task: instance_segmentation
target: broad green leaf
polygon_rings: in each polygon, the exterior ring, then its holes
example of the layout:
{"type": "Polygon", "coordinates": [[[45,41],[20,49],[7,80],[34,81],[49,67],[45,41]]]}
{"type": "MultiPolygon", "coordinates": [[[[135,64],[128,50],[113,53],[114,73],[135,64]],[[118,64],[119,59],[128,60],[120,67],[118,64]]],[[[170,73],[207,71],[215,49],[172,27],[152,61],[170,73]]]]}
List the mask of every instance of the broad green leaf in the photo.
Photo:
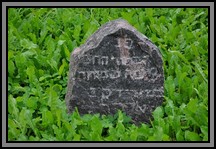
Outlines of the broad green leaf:
{"type": "Polygon", "coordinates": [[[13,76],[15,69],[14,62],[11,60],[9,60],[8,63],[8,71],[10,76],[13,76]]]}
{"type": "Polygon", "coordinates": [[[186,76],[183,82],[182,83],[182,92],[184,93],[184,96],[181,97],[184,98],[182,97],[187,98],[193,97],[194,93],[193,87],[194,85],[192,80],[190,79],[192,78],[187,77],[186,76]],[[183,83],[184,82],[186,82],[188,83],[183,83]]]}
{"type": "Polygon", "coordinates": [[[91,139],[93,141],[102,141],[102,138],[101,140],[100,134],[93,132],[95,133],[90,133],[91,139]]]}
{"type": "Polygon", "coordinates": [[[28,139],[28,137],[26,135],[22,134],[20,134],[17,140],[18,141],[27,141],[28,139]]]}
{"type": "Polygon", "coordinates": [[[55,93],[60,93],[62,89],[62,86],[58,84],[54,84],[56,85],[52,86],[53,91],[57,92],[55,93]]]}
{"type": "Polygon", "coordinates": [[[162,107],[158,107],[154,110],[153,115],[155,119],[157,119],[162,118],[164,114],[162,107]]]}
{"type": "Polygon", "coordinates": [[[17,107],[17,103],[15,97],[14,99],[12,95],[9,95],[8,100],[8,112],[14,116],[16,118],[18,118],[19,109],[17,107]]]}
{"type": "Polygon", "coordinates": [[[29,126],[33,128],[31,129],[34,129],[34,127],[32,123],[32,112],[28,109],[25,107],[24,106],[20,112],[18,118],[19,116],[19,122],[22,127],[21,130],[22,128],[22,134],[24,134],[27,130],[27,129],[29,126]]]}
{"type": "Polygon", "coordinates": [[[84,114],[81,118],[84,122],[88,122],[87,123],[91,121],[94,116],[90,114],[84,114]]]}
{"type": "Polygon", "coordinates": [[[185,133],[185,140],[190,141],[200,141],[201,139],[199,135],[197,133],[186,130],[185,133]]]}
{"type": "Polygon", "coordinates": [[[170,98],[174,98],[175,85],[173,79],[173,78],[174,77],[170,76],[168,77],[167,78],[167,79],[165,83],[165,88],[168,93],[170,97],[170,98]]]}
{"type": "Polygon", "coordinates": [[[147,141],[159,141],[155,139],[155,136],[149,136],[147,141]]]}
{"type": "MultiPolygon", "coordinates": [[[[163,128],[159,126],[157,126],[154,130],[154,135],[155,141],[162,141],[164,133],[163,132],[163,128]]],[[[166,137],[165,136],[165,138],[166,138],[166,137]]]]}
{"type": "Polygon", "coordinates": [[[123,124],[119,122],[118,121],[116,128],[116,133],[118,137],[121,137],[125,132],[125,128],[123,124]]]}
{"type": "Polygon", "coordinates": [[[132,141],[136,141],[138,136],[138,127],[137,127],[134,125],[132,125],[132,128],[130,130],[130,140],[132,141]]]}
{"type": "Polygon", "coordinates": [[[118,110],[118,123],[122,123],[124,119],[123,118],[123,114],[121,110],[118,110]]]}
{"type": "Polygon", "coordinates": [[[194,20],[195,20],[202,15],[206,13],[203,11],[202,12],[196,15],[195,14],[194,20]]]}
{"type": "Polygon", "coordinates": [[[51,75],[47,74],[45,74],[45,75],[39,78],[39,80],[40,82],[44,80],[52,77],[51,75]]]}
{"type": "Polygon", "coordinates": [[[53,124],[54,120],[52,112],[47,110],[44,110],[42,113],[42,124],[46,126],[50,126],[48,125],[53,124]]]}
{"type": "Polygon", "coordinates": [[[141,124],[141,127],[138,128],[138,135],[141,136],[145,136],[143,137],[147,138],[151,135],[150,128],[149,129],[148,125],[144,124],[141,124]]]}
{"type": "Polygon", "coordinates": [[[101,135],[102,131],[102,127],[103,129],[102,125],[101,121],[100,121],[98,116],[93,116],[93,118],[91,120],[90,125],[93,132],[98,134],[101,135]]]}
{"type": "Polygon", "coordinates": [[[163,133],[162,141],[170,141],[170,137],[168,135],[164,134],[163,133]]]}
{"type": "Polygon", "coordinates": [[[61,120],[62,114],[62,110],[58,109],[56,110],[57,124],[57,125],[60,129],[61,125],[61,120]]]}
{"type": "Polygon", "coordinates": [[[59,40],[58,43],[59,47],[60,46],[66,41],[64,40],[59,40]]]}
{"type": "Polygon", "coordinates": [[[46,93],[48,100],[46,104],[51,108],[51,111],[56,111],[56,110],[58,106],[58,102],[57,104],[58,100],[57,102],[58,98],[58,96],[57,92],[52,89],[52,87],[48,88],[47,87],[46,93]]]}
{"type": "Polygon", "coordinates": [[[55,61],[52,57],[52,59],[46,61],[51,67],[54,71],[58,71],[57,65],[58,65],[56,61],[56,59],[55,61]]]}
{"type": "Polygon", "coordinates": [[[74,141],[80,141],[81,136],[79,135],[81,134],[75,134],[73,140],[74,141]]]}
{"type": "Polygon", "coordinates": [[[204,73],[202,69],[199,65],[200,64],[198,64],[194,62],[191,63],[193,63],[200,74],[205,82],[207,83],[207,81],[208,83],[207,78],[204,73]]]}
{"type": "Polygon", "coordinates": [[[106,117],[103,115],[102,117],[101,124],[102,122],[102,127],[107,128],[112,126],[112,124],[110,120],[106,117]]]}
{"type": "Polygon", "coordinates": [[[29,79],[29,83],[36,82],[37,80],[36,76],[35,75],[35,67],[33,66],[29,66],[26,71],[26,75],[27,74],[29,79]]]}
{"type": "Polygon", "coordinates": [[[54,51],[56,47],[56,43],[54,39],[50,36],[47,36],[45,40],[45,45],[47,49],[47,53],[49,54],[53,54],[52,53],[50,53],[54,51]]]}
{"type": "Polygon", "coordinates": [[[64,141],[64,132],[63,134],[60,128],[53,124],[52,127],[54,130],[55,135],[56,133],[56,139],[61,140],[59,141],[64,141]]]}
{"type": "Polygon", "coordinates": [[[202,98],[202,97],[199,92],[196,88],[193,88],[197,94],[198,96],[202,98]]]}
{"type": "Polygon", "coordinates": [[[27,99],[26,103],[27,107],[33,109],[37,109],[37,105],[38,99],[37,97],[31,97],[27,99]]]}
{"type": "Polygon", "coordinates": [[[14,58],[14,51],[10,50],[8,52],[8,61],[14,58]]]}
{"type": "Polygon", "coordinates": [[[187,105],[188,110],[189,110],[194,113],[199,109],[197,109],[198,107],[197,106],[198,102],[197,98],[195,99],[190,99],[189,103],[187,105]]]}
{"type": "Polygon", "coordinates": [[[38,47],[38,45],[33,43],[33,42],[29,40],[24,38],[25,39],[21,39],[20,42],[21,46],[25,49],[34,49],[38,47]]]}
{"type": "MultiPolygon", "coordinates": [[[[198,89],[202,96],[201,97],[200,95],[201,99],[209,97],[208,96],[208,89],[207,84],[209,83],[207,83],[203,81],[203,82],[199,84],[198,89]]],[[[206,103],[206,102],[205,101],[205,103],[206,103]]]]}
{"type": "Polygon", "coordinates": [[[27,63],[27,59],[26,58],[23,54],[19,53],[15,56],[15,63],[19,70],[24,68],[25,67],[27,63]]]}
{"type": "Polygon", "coordinates": [[[171,116],[175,114],[175,107],[173,101],[170,99],[165,97],[165,98],[167,102],[166,107],[165,105],[165,110],[166,114],[171,116]]]}
{"type": "Polygon", "coordinates": [[[29,57],[35,55],[37,55],[37,52],[33,49],[31,49],[22,53],[25,57],[29,57]]]}
{"type": "Polygon", "coordinates": [[[153,8],[146,8],[145,11],[147,16],[152,17],[153,13],[153,8]]]}
{"type": "Polygon", "coordinates": [[[132,20],[134,13],[132,12],[133,13],[123,12],[121,14],[124,19],[131,23],[132,21],[132,20]]]}
{"type": "Polygon", "coordinates": [[[184,141],[184,135],[182,131],[180,129],[176,134],[176,140],[179,141],[184,141]]]}
{"type": "Polygon", "coordinates": [[[195,45],[194,42],[192,45],[191,43],[191,48],[193,52],[193,54],[196,56],[194,57],[199,57],[199,53],[198,49],[195,45]]]}
{"type": "Polygon", "coordinates": [[[29,141],[40,141],[40,139],[41,138],[37,137],[30,136],[29,139],[29,141]]]}
{"type": "Polygon", "coordinates": [[[73,37],[78,41],[79,41],[79,37],[81,30],[81,26],[80,25],[76,25],[73,33],[73,37]]]}
{"type": "Polygon", "coordinates": [[[15,138],[20,135],[20,132],[21,134],[19,127],[20,129],[20,124],[19,126],[17,122],[14,122],[17,120],[13,119],[13,120],[9,118],[8,119],[8,130],[9,132],[7,133],[12,134],[12,136],[8,138],[13,138],[11,137],[15,138]]]}
{"type": "Polygon", "coordinates": [[[173,119],[173,127],[176,133],[177,132],[180,130],[181,126],[181,117],[179,115],[175,115],[173,119]]]}
{"type": "Polygon", "coordinates": [[[87,126],[83,127],[81,128],[83,129],[79,129],[79,134],[80,134],[84,137],[81,137],[89,140],[92,141],[95,136],[94,137],[94,133],[92,137],[92,133],[89,132],[91,132],[87,126]]]}
{"type": "Polygon", "coordinates": [[[37,43],[37,38],[35,34],[33,33],[29,33],[28,35],[31,39],[33,43],[37,43]]]}
{"type": "Polygon", "coordinates": [[[57,140],[55,136],[54,136],[50,133],[49,133],[46,131],[42,131],[40,132],[42,136],[42,139],[39,141],[56,141],[57,140]]]}
{"type": "MultiPolygon", "coordinates": [[[[85,34],[83,38],[82,42],[88,38],[89,38],[92,33],[95,33],[93,32],[97,29],[97,25],[92,22],[90,24],[91,27],[88,27],[88,30],[85,34]]],[[[74,48],[76,46],[75,42],[74,44],[74,48]]]]}
{"type": "Polygon", "coordinates": [[[176,55],[183,60],[186,64],[190,65],[190,64],[186,58],[178,51],[174,51],[168,50],[170,52],[176,55]]]}
{"type": "Polygon", "coordinates": [[[206,126],[201,126],[200,129],[201,127],[201,132],[202,132],[204,136],[203,137],[203,141],[208,141],[208,127],[206,126]]]}
{"type": "Polygon", "coordinates": [[[77,106],[71,116],[72,126],[73,129],[76,129],[78,125],[82,125],[83,123],[83,122],[80,117],[78,110],[77,106]]]}
{"type": "Polygon", "coordinates": [[[63,72],[65,67],[66,67],[66,64],[65,59],[63,59],[62,64],[60,67],[58,72],[60,76],[61,76],[63,72]]]}
{"type": "Polygon", "coordinates": [[[64,52],[66,57],[65,57],[68,61],[70,59],[70,55],[71,53],[67,46],[63,45],[64,49],[64,52]]]}
{"type": "Polygon", "coordinates": [[[48,32],[47,27],[48,26],[44,25],[40,32],[39,44],[43,44],[42,43],[47,35],[48,32]]]}
{"type": "Polygon", "coordinates": [[[196,119],[199,124],[200,127],[202,125],[207,126],[208,124],[208,120],[209,122],[208,115],[208,107],[202,103],[200,103],[197,108],[200,109],[196,111],[196,119]]]}

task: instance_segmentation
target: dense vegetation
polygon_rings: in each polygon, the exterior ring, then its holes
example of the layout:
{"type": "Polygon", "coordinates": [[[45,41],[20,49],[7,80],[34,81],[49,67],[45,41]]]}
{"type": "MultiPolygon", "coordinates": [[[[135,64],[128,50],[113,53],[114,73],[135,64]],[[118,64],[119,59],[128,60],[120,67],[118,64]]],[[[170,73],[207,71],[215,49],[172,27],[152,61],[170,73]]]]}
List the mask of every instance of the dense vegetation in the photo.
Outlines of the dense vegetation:
{"type": "Polygon", "coordinates": [[[31,141],[39,141],[44,140],[49,141],[71,141],[75,140],[92,141],[114,141],[123,140],[128,141],[132,140],[147,141],[208,141],[208,91],[208,10],[204,8],[69,8],[9,8],[8,11],[8,118],[8,140],[31,141]],[[154,120],[149,124],[143,124],[139,126],[130,123],[130,118],[121,111],[117,111],[115,116],[97,114],[93,115],[87,114],[83,116],[79,115],[78,109],[70,115],[66,112],[65,98],[68,76],[70,54],[74,48],[83,44],[90,35],[106,22],[117,18],[121,18],[125,19],[139,31],[143,33],[158,46],[163,56],[165,77],[165,92],[164,103],[153,112],[154,120]]]}

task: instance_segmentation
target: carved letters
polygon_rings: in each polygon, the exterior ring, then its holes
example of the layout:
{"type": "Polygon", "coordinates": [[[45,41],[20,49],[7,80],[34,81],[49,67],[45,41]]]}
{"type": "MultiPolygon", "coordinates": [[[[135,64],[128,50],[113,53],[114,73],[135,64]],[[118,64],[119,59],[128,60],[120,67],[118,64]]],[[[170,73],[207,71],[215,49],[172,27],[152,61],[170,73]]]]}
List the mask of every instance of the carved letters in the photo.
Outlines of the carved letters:
{"type": "Polygon", "coordinates": [[[135,56],[131,57],[116,57],[110,56],[112,57],[97,55],[95,55],[91,57],[84,55],[83,58],[84,63],[83,61],[83,63],[91,65],[101,65],[105,66],[109,64],[111,62],[115,62],[113,63],[119,66],[120,65],[128,65],[132,64],[139,63],[139,62],[145,64],[145,62],[149,57],[150,56],[146,55],[142,57],[135,56]]]}
{"type": "Polygon", "coordinates": [[[141,80],[150,82],[154,83],[155,82],[162,77],[160,74],[155,73],[151,73],[151,71],[147,71],[144,69],[136,70],[132,71],[128,69],[126,69],[125,72],[122,72],[118,70],[114,70],[96,71],[77,71],[77,78],[85,80],[94,80],[99,79],[97,80],[106,79],[110,79],[114,80],[118,78],[122,77],[126,79],[129,77],[133,80],[141,80]]]}
{"type": "Polygon", "coordinates": [[[158,97],[162,97],[163,95],[163,87],[153,89],[153,90],[146,89],[144,90],[139,90],[123,89],[106,88],[96,88],[90,87],[89,92],[90,97],[95,97],[105,99],[109,99],[109,98],[112,94],[116,94],[118,98],[124,98],[125,96],[126,95],[131,97],[142,98],[158,97]],[[100,97],[96,96],[99,95],[100,95],[100,97]]]}

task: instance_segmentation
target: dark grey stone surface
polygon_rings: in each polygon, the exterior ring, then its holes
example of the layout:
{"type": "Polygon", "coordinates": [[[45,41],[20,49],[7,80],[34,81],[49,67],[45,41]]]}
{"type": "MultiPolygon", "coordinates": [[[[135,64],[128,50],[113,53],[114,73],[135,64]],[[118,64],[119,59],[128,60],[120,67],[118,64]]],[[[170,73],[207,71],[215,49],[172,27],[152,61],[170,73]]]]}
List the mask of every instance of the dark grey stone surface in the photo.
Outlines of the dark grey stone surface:
{"type": "Polygon", "coordinates": [[[77,107],[80,114],[94,113],[107,114],[115,114],[119,108],[131,117],[134,123],[145,122],[149,122],[153,111],[156,107],[161,105],[163,101],[164,87],[164,82],[163,61],[159,49],[145,36],[139,32],[124,20],[120,19],[108,22],[98,30],[82,45],[74,50],[71,55],[70,62],[69,77],[67,89],[66,100],[68,111],[70,113],[77,107]]]}

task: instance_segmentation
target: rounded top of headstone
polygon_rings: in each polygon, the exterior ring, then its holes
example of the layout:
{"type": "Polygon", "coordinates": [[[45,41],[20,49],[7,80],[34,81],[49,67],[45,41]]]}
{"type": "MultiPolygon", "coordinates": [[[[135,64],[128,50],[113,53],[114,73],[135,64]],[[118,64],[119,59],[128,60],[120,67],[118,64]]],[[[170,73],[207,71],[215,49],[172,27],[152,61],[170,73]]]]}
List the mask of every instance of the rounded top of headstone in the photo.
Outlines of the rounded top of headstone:
{"type": "MultiPolygon", "coordinates": [[[[119,31],[120,30],[127,30],[134,34],[137,38],[141,41],[140,44],[145,44],[142,46],[147,47],[151,47],[151,49],[152,50],[148,51],[151,56],[153,50],[157,56],[160,57],[159,60],[162,60],[161,54],[159,50],[146,36],[139,32],[125,20],[120,18],[121,19],[112,20],[106,23],[99,28],[95,33],[90,36],[84,44],[79,47],[74,49],[71,55],[71,57],[78,57],[79,59],[79,56],[84,54],[85,52],[98,47],[102,40],[107,36],[115,33],[119,31]]],[[[162,61],[159,61],[159,63],[162,63],[162,61]]]]}
{"type": "Polygon", "coordinates": [[[103,25],[93,34],[89,37],[85,43],[86,44],[81,45],[80,48],[76,48],[72,53],[73,54],[83,54],[79,52],[84,52],[89,50],[89,48],[96,48],[103,39],[105,37],[116,32],[121,29],[129,30],[133,32],[138,38],[144,42],[147,42],[152,45],[149,46],[157,48],[147,37],[139,32],[125,20],[123,19],[115,19],[117,20],[112,20],[108,22],[103,25]],[[86,49],[84,50],[79,50],[81,49],[86,49]]]}

